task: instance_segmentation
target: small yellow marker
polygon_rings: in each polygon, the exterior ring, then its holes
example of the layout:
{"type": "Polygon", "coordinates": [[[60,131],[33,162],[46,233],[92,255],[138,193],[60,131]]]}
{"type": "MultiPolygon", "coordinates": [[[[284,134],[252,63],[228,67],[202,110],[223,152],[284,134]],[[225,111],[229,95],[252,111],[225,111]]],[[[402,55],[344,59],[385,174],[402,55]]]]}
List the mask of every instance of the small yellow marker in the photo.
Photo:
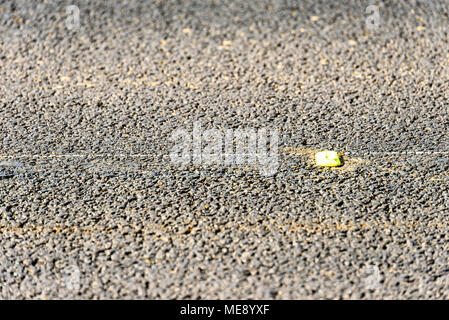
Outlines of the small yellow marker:
{"type": "Polygon", "coordinates": [[[323,151],[316,153],[315,157],[317,166],[326,167],[334,167],[341,166],[341,162],[338,153],[334,151],[323,151]]]}

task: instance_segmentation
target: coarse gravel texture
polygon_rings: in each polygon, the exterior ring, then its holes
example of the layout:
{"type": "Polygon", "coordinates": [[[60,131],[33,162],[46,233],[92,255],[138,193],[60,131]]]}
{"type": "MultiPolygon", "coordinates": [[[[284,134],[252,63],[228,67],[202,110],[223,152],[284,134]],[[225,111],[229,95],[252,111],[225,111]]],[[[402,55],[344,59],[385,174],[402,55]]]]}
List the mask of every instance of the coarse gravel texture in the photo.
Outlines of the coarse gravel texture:
{"type": "Polygon", "coordinates": [[[368,1],[289,0],[269,1],[170,0],[158,1],[18,1],[0,1],[0,299],[335,299],[368,298],[400,299],[449,298],[449,142],[449,34],[449,1],[380,1],[381,24],[374,31],[366,26],[368,1]],[[270,128],[279,131],[279,168],[273,176],[262,176],[256,166],[177,166],[170,162],[171,133],[180,128],[191,130],[197,120],[204,129],[270,128]],[[343,168],[317,169],[311,160],[313,153],[326,148],[344,153],[343,168]],[[66,7],[74,3],[80,10],[80,28],[68,30],[66,7]]]}

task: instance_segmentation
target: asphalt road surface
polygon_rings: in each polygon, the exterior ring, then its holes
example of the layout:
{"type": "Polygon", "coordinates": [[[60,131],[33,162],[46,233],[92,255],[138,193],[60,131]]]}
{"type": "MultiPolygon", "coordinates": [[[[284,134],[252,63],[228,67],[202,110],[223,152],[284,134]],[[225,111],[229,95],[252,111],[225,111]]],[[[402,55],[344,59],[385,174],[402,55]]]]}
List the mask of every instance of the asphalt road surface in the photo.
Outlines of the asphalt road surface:
{"type": "Polygon", "coordinates": [[[68,298],[99,299],[105,298],[252,299],[449,298],[449,134],[449,27],[449,1],[330,1],[326,0],[232,1],[17,1],[0,1],[0,298],[68,298]],[[244,129],[278,130],[278,166],[274,175],[262,175],[257,165],[195,164],[181,166],[171,161],[170,153],[177,141],[170,138],[178,128],[192,133],[194,124],[221,132],[244,129]],[[344,165],[338,168],[316,168],[313,161],[314,152],[327,149],[343,153],[344,165]]]}

